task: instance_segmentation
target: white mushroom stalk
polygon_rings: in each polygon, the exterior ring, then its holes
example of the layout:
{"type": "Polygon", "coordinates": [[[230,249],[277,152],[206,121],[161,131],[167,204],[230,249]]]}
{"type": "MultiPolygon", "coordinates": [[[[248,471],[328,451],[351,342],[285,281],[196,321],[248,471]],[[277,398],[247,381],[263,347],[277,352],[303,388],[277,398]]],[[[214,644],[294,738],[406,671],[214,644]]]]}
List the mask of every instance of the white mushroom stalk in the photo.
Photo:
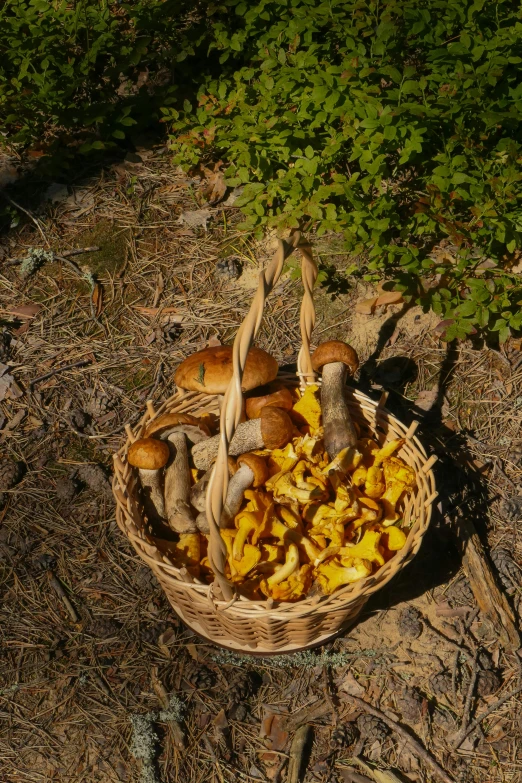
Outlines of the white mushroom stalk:
{"type": "Polygon", "coordinates": [[[351,418],[346,399],[346,387],[345,382],[348,369],[353,375],[357,369],[359,363],[357,355],[353,348],[345,343],[338,341],[328,341],[317,348],[312,357],[312,364],[315,371],[322,370],[321,404],[323,419],[325,446],[331,461],[344,449],[354,448],[357,441],[357,433],[351,418]]]}
{"type": "MultiPolygon", "coordinates": [[[[260,418],[253,419],[239,424],[229,445],[228,454],[235,456],[265,448],[272,449],[281,448],[287,444],[293,435],[293,425],[288,415],[284,410],[274,407],[268,407],[262,409],[260,418]]],[[[220,435],[217,435],[195,445],[192,449],[192,458],[196,468],[206,470],[216,458],[220,442],[220,435]]]]}
{"type": "Polygon", "coordinates": [[[194,532],[197,530],[194,512],[190,504],[190,495],[191,477],[187,441],[185,433],[179,429],[168,435],[168,441],[172,444],[174,451],[174,456],[165,473],[165,506],[169,525],[175,532],[182,533],[194,532]]]}

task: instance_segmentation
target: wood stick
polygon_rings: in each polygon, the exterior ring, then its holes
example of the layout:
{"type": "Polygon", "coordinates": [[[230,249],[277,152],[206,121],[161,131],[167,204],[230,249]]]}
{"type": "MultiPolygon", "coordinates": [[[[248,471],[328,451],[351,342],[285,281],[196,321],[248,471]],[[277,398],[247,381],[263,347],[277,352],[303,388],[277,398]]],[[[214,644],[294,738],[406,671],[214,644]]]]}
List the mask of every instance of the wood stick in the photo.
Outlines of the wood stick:
{"type": "Polygon", "coordinates": [[[48,577],[50,585],[56,593],[61,599],[71,619],[74,623],[78,623],[80,619],[74,607],[70,601],[63,587],[60,582],[52,571],[48,571],[48,577]]]}
{"type": "Polygon", "coordinates": [[[505,595],[499,588],[496,582],[495,577],[487,558],[484,548],[472,521],[461,517],[457,522],[458,539],[463,553],[463,566],[470,583],[475,599],[480,609],[490,620],[501,643],[506,650],[513,651],[518,650],[521,645],[519,634],[515,625],[513,613],[505,595]]]}
{"type": "Polygon", "coordinates": [[[287,783],[298,783],[303,763],[304,752],[310,735],[311,729],[310,725],[306,724],[297,729],[292,741],[290,749],[287,776],[287,783]]]}
{"type": "Polygon", "coordinates": [[[72,369],[90,364],[93,361],[90,359],[85,359],[87,360],[82,360],[60,367],[34,379],[30,381],[29,386],[31,388],[37,383],[47,379],[56,375],[62,372],[72,369]]]}
{"type": "Polygon", "coordinates": [[[459,731],[455,735],[451,742],[451,746],[454,750],[458,748],[466,735],[466,730],[470,720],[472,701],[479,669],[478,657],[481,648],[477,648],[474,657],[472,665],[472,670],[463,711],[461,727],[459,731]]]}
{"type": "Polygon", "coordinates": [[[425,764],[431,771],[434,776],[444,783],[454,783],[446,772],[412,734],[395,721],[390,718],[384,713],[359,697],[350,695],[345,697],[353,702],[362,709],[383,721],[388,727],[402,738],[425,764]]]}
{"type": "MultiPolygon", "coordinates": [[[[519,686],[511,691],[503,697],[498,700],[489,708],[475,719],[466,729],[462,734],[459,745],[461,744],[467,736],[478,728],[483,720],[493,713],[506,702],[511,698],[522,691],[522,685],[519,686]]],[[[454,749],[458,749],[458,746],[454,749]]]]}

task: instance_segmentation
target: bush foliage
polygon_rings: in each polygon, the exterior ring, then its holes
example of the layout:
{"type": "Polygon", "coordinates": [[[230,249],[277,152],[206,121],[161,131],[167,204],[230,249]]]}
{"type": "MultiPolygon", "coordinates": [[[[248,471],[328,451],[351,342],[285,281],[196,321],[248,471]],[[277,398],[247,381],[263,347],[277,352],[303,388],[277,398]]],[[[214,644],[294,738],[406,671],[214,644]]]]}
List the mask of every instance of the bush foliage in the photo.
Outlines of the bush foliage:
{"type": "Polygon", "coordinates": [[[194,51],[192,39],[199,39],[198,24],[188,25],[188,14],[196,4],[187,0],[135,0],[116,2],[100,0],[4,0],[0,5],[0,126],[13,142],[27,143],[42,139],[45,134],[67,134],[88,130],[82,152],[110,147],[124,140],[131,130],[148,127],[161,118],[160,107],[166,105],[175,93],[177,62],[194,51]]]}
{"type": "Polygon", "coordinates": [[[517,276],[509,273],[510,262],[522,239],[521,133],[522,103],[522,31],[518,3],[473,0],[265,0],[253,4],[237,0],[226,0],[214,18],[210,50],[220,53],[220,73],[201,73],[195,99],[167,111],[177,163],[193,165],[204,156],[218,156],[228,162],[227,176],[229,185],[246,185],[240,202],[246,215],[245,227],[296,226],[313,220],[319,232],[343,231],[351,250],[368,258],[368,277],[393,276],[402,289],[450,320],[445,338],[461,337],[480,329],[498,331],[502,340],[522,325],[522,293],[517,276]],[[445,236],[457,247],[456,261],[433,261],[428,253],[445,236]]]}
{"type": "Polygon", "coordinates": [[[372,280],[385,277],[418,302],[434,308],[447,322],[446,339],[461,338],[476,331],[498,332],[501,341],[522,326],[522,286],[512,269],[522,242],[522,69],[522,26],[518,4],[509,0],[219,0],[196,5],[188,0],[141,0],[113,3],[102,0],[5,0],[0,11],[0,108],[10,137],[26,143],[48,129],[91,128],[85,150],[121,143],[128,132],[157,118],[160,105],[169,130],[175,161],[188,168],[217,159],[225,161],[228,185],[245,187],[240,200],[246,228],[313,226],[319,232],[343,232],[349,249],[361,259],[346,271],[372,280]],[[453,245],[452,254],[429,256],[444,237],[453,245]]]}

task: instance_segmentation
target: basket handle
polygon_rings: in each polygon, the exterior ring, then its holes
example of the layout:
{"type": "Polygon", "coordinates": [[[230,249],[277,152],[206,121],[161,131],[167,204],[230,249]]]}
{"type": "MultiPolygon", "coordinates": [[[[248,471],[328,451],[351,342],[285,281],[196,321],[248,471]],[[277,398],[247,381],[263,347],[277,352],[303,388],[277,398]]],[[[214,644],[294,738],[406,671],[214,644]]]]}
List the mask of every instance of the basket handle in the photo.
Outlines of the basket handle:
{"type": "Polygon", "coordinates": [[[315,313],[312,291],[317,275],[317,267],[312,257],[311,246],[301,241],[301,233],[295,232],[286,242],[279,240],[279,246],[270,264],[260,273],[258,287],[249,311],[238,331],[233,346],[233,375],[224,397],[220,420],[220,440],[218,453],[208,486],[206,504],[206,513],[210,530],[208,558],[215,577],[215,584],[225,601],[230,601],[234,595],[233,587],[225,576],[226,546],[220,534],[219,523],[228,488],[228,446],[240,421],[243,408],[242,379],[248,353],[261,325],[266,298],[279,279],[286,259],[295,249],[299,249],[302,255],[301,270],[304,289],[300,320],[302,344],[298,357],[298,373],[302,388],[315,379],[310,356],[310,340],[315,321],[315,313]]]}

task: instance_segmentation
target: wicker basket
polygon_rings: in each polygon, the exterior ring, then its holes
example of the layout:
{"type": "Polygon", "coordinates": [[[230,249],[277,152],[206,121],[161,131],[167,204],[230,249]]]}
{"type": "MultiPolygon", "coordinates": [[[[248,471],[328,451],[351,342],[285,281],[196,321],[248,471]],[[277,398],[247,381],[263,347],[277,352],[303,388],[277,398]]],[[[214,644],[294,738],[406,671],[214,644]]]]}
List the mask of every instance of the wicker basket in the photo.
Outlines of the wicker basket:
{"type": "Polygon", "coordinates": [[[285,259],[296,247],[302,252],[302,266],[305,294],[301,311],[301,329],[303,340],[298,362],[298,380],[292,375],[280,374],[287,384],[302,385],[314,381],[310,360],[310,337],[315,319],[311,293],[317,272],[309,246],[301,244],[297,233],[288,245],[281,243],[276,257],[260,277],[260,284],[250,312],[238,333],[234,346],[235,373],[220,409],[220,398],[195,392],[178,391],[156,410],[150,401],[142,420],[134,429],[127,427],[127,441],[114,458],[115,471],[113,489],[117,504],[116,518],[119,526],[144,562],[152,569],[177,614],[195,633],[217,644],[233,650],[259,654],[289,653],[322,644],[351,625],[371,595],[382,587],[415,556],[429,524],[432,504],[437,495],[432,469],[435,457],[428,458],[415,433],[417,421],[407,428],[384,408],[385,394],[377,404],[361,392],[349,392],[349,403],[353,419],[358,423],[362,435],[372,434],[381,444],[392,438],[407,438],[399,454],[417,473],[417,490],[405,501],[404,522],[411,525],[405,546],[372,576],[343,588],[328,596],[314,596],[292,604],[249,600],[234,593],[224,574],[224,556],[221,539],[215,520],[219,519],[227,486],[228,474],[226,467],[227,448],[241,414],[241,377],[248,350],[260,324],[265,298],[279,277],[285,259]],[[140,505],[136,472],[126,461],[128,446],[141,436],[150,420],[164,413],[181,411],[199,414],[206,411],[221,415],[221,445],[207,498],[207,515],[211,529],[209,553],[217,581],[212,585],[197,583],[185,570],[174,566],[169,557],[169,542],[155,539],[145,530],[140,505]]]}

